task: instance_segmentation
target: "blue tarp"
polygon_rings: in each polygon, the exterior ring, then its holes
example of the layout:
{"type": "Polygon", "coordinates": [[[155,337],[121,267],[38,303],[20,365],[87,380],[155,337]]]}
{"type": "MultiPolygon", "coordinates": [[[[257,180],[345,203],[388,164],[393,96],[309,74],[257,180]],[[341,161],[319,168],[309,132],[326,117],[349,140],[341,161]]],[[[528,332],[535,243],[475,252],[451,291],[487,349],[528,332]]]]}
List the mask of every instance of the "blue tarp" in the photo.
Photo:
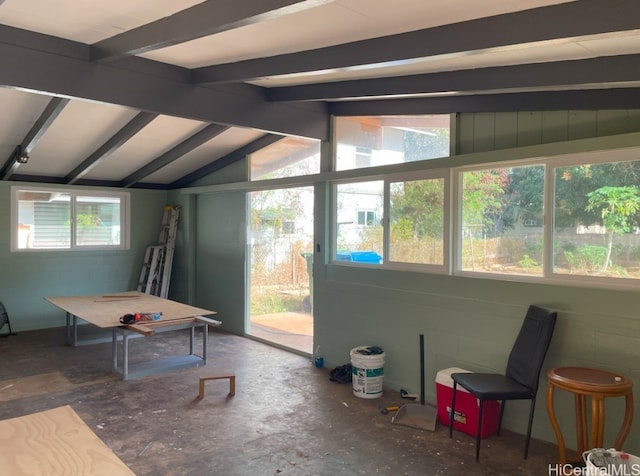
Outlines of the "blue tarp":
{"type": "Polygon", "coordinates": [[[376,264],[380,264],[382,261],[382,257],[377,253],[373,251],[345,251],[337,253],[336,258],[337,260],[346,261],[366,263],[376,264]]]}

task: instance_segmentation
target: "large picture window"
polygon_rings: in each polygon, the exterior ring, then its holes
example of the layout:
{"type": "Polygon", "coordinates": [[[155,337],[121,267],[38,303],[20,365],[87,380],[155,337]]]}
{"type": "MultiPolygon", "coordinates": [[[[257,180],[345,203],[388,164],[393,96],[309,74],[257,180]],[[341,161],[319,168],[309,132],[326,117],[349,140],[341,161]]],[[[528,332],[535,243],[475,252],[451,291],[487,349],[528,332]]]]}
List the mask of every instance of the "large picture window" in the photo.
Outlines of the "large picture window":
{"type": "Polygon", "coordinates": [[[419,161],[450,156],[450,115],[421,115],[419,116],[367,116],[337,117],[335,130],[337,146],[335,169],[339,171],[419,161]]]}
{"type": "Polygon", "coordinates": [[[461,271],[551,278],[555,281],[606,283],[622,283],[640,279],[640,161],[606,161],[605,156],[596,161],[585,156],[548,159],[539,164],[484,168],[470,168],[459,172],[459,212],[457,269],[461,271]],[[545,208],[551,210],[545,221],[545,208]],[[545,200],[545,189],[549,195],[545,200]]]}
{"type": "Polygon", "coordinates": [[[336,117],[335,122],[335,144],[333,172],[337,177],[333,183],[333,262],[381,267],[524,281],[537,281],[576,285],[634,288],[640,279],[640,163],[636,149],[626,148],[558,155],[553,157],[528,157],[521,160],[506,160],[506,151],[496,155],[496,162],[488,163],[481,156],[450,160],[467,164],[457,167],[441,167],[451,161],[423,162],[449,155],[449,115],[420,116],[336,117]]]}
{"type": "Polygon", "coordinates": [[[12,247],[13,251],[30,250],[108,249],[124,249],[128,247],[128,229],[127,225],[128,207],[128,193],[109,193],[40,188],[24,188],[12,187],[12,247]]]}

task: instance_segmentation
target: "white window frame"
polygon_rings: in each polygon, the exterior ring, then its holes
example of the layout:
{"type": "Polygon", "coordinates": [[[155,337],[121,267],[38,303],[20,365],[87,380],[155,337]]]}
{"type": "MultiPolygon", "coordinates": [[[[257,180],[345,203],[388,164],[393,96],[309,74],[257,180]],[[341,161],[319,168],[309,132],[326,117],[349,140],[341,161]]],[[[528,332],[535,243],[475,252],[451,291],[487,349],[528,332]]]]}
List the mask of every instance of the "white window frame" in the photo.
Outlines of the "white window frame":
{"type": "Polygon", "coordinates": [[[523,282],[604,288],[609,289],[630,289],[637,290],[640,283],[639,279],[555,273],[553,268],[554,228],[555,172],[557,168],[587,164],[640,161],[639,149],[633,149],[602,150],[555,156],[477,164],[472,166],[458,167],[452,169],[455,194],[453,206],[449,210],[453,218],[454,228],[452,236],[452,249],[454,250],[452,275],[454,275],[523,282]],[[461,270],[461,243],[462,223],[461,211],[462,199],[461,176],[463,172],[496,168],[505,168],[532,165],[545,165],[543,220],[543,272],[541,276],[535,276],[465,270],[461,270]]]}
{"type": "Polygon", "coordinates": [[[630,289],[637,291],[640,284],[640,279],[636,279],[617,277],[590,276],[573,274],[554,273],[553,253],[555,230],[553,212],[554,214],[555,184],[555,169],[564,167],[588,164],[601,164],[631,161],[640,161],[639,149],[605,150],[548,159],[547,164],[547,174],[545,178],[545,193],[549,192],[545,200],[545,210],[549,210],[545,214],[545,232],[548,236],[545,248],[547,255],[545,261],[545,281],[560,284],[615,289],[630,289]]]}
{"type": "MultiPolygon", "coordinates": [[[[335,264],[343,264],[359,266],[374,266],[379,267],[385,262],[383,257],[382,263],[373,265],[361,262],[346,261],[337,259],[338,249],[337,242],[338,244],[338,185],[355,184],[365,182],[370,182],[383,181],[383,211],[384,209],[384,197],[386,196],[384,190],[385,185],[383,176],[373,176],[371,177],[361,177],[353,179],[337,180],[331,183],[332,208],[331,235],[331,254],[330,261],[335,264]]],[[[357,208],[352,211],[356,215],[356,227],[363,229],[368,227],[357,224],[357,211],[365,209],[363,208],[357,208]]],[[[384,222],[382,225],[384,231],[384,222]]],[[[384,239],[383,246],[384,248],[384,239]]]]}
{"type": "Polygon", "coordinates": [[[546,269],[547,259],[546,255],[549,238],[548,232],[549,222],[546,217],[549,209],[549,199],[552,194],[549,190],[548,185],[549,170],[551,166],[549,159],[534,159],[529,159],[477,164],[472,166],[458,167],[453,169],[455,196],[454,203],[448,212],[455,217],[453,223],[455,223],[452,246],[455,251],[455,256],[453,262],[453,275],[487,277],[497,279],[506,279],[520,281],[537,281],[546,277],[546,269]],[[462,220],[462,202],[463,196],[462,175],[467,172],[473,172],[486,170],[533,166],[545,166],[545,171],[543,188],[544,192],[542,225],[543,229],[543,274],[538,276],[502,273],[497,272],[462,270],[462,235],[463,231],[462,220]]]}
{"type": "Polygon", "coordinates": [[[383,181],[383,218],[381,222],[383,229],[383,259],[381,264],[372,265],[378,268],[385,268],[403,270],[416,270],[438,274],[448,274],[450,267],[450,245],[451,241],[450,228],[450,215],[451,203],[450,199],[451,181],[450,169],[439,168],[413,172],[396,173],[376,176],[364,177],[334,181],[332,185],[332,244],[331,263],[348,266],[364,266],[371,267],[371,264],[338,260],[336,256],[337,252],[337,236],[338,208],[337,191],[338,185],[353,183],[373,181],[383,181]],[[390,194],[390,183],[415,181],[441,178],[444,182],[443,219],[443,265],[419,263],[398,262],[389,260],[390,237],[390,224],[389,211],[391,195],[390,194]]]}
{"type": "Polygon", "coordinates": [[[130,249],[130,192],[103,191],[90,189],[74,189],[26,186],[11,186],[11,252],[49,252],[53,251],[62,252],[97,250],[125,250],[130,249]],[[70,233],[70,246],[66,248],[19,248],[18,205],[18,193],[24,191],[45,192],[69,194],[71,198],[70,203],[71,222],[70,233]],[[120,245],[76,245],[76,222],[75,218],[76,212],[75,204],[77,196],[88,197],[101,197],[116,198],[120,199],[120,245]]]}
{"type": "MultiPolygon", "coordinates": [[[[339,172],[347,172],[362,171],[381,167],[398,166],[402,167],[408,164],[419,164],[431,161],[450,158],[454,147],[452,137],[455,121],[455,114],[427,114],[365,115],[360,117],[381,119],[389,118],[405,119],[404,127],[400,124],[380,124],[380,129],[402,129],[413,132],[420,132],[421,125],[411,126],[411,119],[430,117],[448,121],[448,127],[430,126],[434,128],[447,129],[449,136],[448,152],[443,155],[436,155],[414,160],[408,160],[396,161],[387,159],[380,163],[382,149],[374,148],[370,145],[357,145],[350,142],[343,143],[338,140],[338,122],[342,119],[348,120],[350,116],[334,116],[333,153],[331,164],[332,170],[339,172]],[[353,156],[354,166],[350,167],[340,163],[339,151],[341,145],[353,148],[353,156]],[[358,160],[362,161],[366,157],[370,157],[368,165],[357,165],[358,160]]],[[[399,151],[389,151],[389,153],[399,153],[399,151]]],[[[402,151],[403,156],[407,151],[402,151]]]]}

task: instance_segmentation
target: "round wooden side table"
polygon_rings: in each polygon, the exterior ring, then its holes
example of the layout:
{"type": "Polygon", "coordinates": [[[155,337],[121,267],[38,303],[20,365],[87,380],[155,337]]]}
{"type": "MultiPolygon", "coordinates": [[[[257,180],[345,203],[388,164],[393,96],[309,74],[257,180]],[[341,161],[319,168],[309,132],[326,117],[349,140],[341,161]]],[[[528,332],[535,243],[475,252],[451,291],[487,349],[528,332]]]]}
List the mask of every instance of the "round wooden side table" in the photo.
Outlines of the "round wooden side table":
{"type": "Polygon", "coordinates": [[[617,373],[599,369],[583,367],[560,367],[550,369],[547,373],[548,380],[547,399],[547,411],[558,442],[560,464],[566,464],[566,446],[554,411],[554,389],[558,388],[574,394],[578,451],[580,455],[591,448],[603,448],[605,410],[604,401],[605,397],[625,397],[625,412],[622,424],[614,443],[614,448],[620,450],[630,430],[633,417],[633,382],[624,376],[617,373]],[[587,397],[591,398],[591,423],[590,440],[587,418],[587,397]]]}

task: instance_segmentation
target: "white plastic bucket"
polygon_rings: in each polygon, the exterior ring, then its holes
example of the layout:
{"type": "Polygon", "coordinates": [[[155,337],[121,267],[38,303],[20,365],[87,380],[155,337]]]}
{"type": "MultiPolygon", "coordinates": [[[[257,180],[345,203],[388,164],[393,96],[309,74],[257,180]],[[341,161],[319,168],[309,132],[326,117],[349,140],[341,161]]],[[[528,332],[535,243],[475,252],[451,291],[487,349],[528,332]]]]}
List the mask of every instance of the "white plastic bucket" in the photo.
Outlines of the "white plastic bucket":
{"type": "Polygon", "coordinates": [[[614,449],[605,450],[610,454],[610,458],[605,462],[604,466],[598,466],[594,463],[595,457],[595,453],[605,451],[601,449],[592,449],[583,454],[586,465],[584,476],[623,476],[640,475],[640,458],[634,455],[628,454],[625,460],[620,459],[621,452],[614,449]]]}
{"type": "Polygon", "coordinates": [[[358,352],[361,349],[368,349],[370,346],[361,346],[352,349],[350,353],[352,369],[352,374],[353,392],[356,397],[372,399],[381,397],[383,393],[384,365],[385,361],[385,353],[370,355],[362,354],[358,352]]]}

